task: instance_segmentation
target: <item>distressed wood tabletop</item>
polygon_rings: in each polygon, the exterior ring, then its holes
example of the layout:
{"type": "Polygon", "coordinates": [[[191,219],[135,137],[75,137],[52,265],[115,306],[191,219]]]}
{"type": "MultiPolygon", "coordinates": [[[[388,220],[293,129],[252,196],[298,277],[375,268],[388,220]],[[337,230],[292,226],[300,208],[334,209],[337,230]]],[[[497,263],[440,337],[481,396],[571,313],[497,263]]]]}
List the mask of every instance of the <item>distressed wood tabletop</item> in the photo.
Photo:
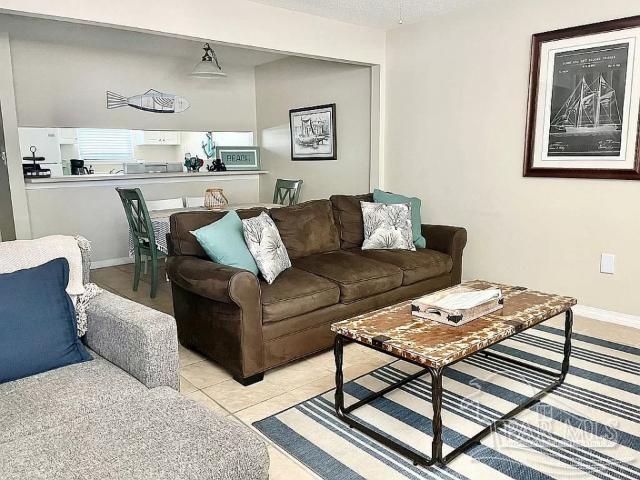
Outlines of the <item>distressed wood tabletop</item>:
{"type": "Polygon", "coordinates": [[[364,344],[373,346],[375,337],[389,337],[378,348],[427,367],[441,368],[560,314],[568,310],[577,303],[575,298],[540,292],[524,288],[476,280],[462,283],[463,285],[479,289],[492,288],[501,288],[504,298],[504,305],[502,309],[486,315],[460,326],[451,326],[413,316],[411,312],[411,301],[404,302],[333,324],[331,328],[336,333],[364,344]]]}

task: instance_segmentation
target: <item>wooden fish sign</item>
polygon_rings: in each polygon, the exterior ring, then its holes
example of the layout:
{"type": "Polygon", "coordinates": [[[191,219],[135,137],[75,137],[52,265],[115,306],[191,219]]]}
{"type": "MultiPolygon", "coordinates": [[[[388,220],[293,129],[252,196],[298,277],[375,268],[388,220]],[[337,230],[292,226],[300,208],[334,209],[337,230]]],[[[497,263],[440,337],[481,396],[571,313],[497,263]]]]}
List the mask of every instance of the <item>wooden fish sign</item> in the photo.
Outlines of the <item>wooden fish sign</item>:
{"type": "Polygon", "coordinates": [[[164,93],[151,89],[144,93],[128,97],[109,91],[106,92],[107,98],[107,108],[110,109],[128,106],[141,110],[156,113],[179,113],[187,110],[190,106],[189,102],[185,98],[170,94],[164,93]]]}

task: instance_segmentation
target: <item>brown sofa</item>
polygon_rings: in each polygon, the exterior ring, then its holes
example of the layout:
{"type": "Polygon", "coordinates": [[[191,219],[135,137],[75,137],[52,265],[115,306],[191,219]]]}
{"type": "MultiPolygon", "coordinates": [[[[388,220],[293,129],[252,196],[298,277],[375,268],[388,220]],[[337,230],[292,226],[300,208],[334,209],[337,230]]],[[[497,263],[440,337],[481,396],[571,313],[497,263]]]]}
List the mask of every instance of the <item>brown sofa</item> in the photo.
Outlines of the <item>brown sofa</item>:
{"type": "MultiPolygon", "coordinates": [[[[199,211],[178,213],[171,216],[171,232],[168,236],[169,252],[167,270],[172,286],[174,309],[180,343],[201,353],[229,370],[237,381],[246,385],[262,380],[264,371],[331,347],[334,337],[329,326],[334,322],[459,283],[461,278],[462,256],[467,237],[465,229],[447,226],[422,225],[428,248],[414,252],[397,250],[361,251],[364,229],[359,200],[372,201],[371,194],[355,196],[335,195],[328,200],[318,200],[268,211],[278,228],[294,267],[282,272],[271,286],[248,271],[213,263],[190,232],[222,217],[224,212],[199,211]]],[[[241,219],[255,216],[265,209],[238,210],[241,219]]]]}

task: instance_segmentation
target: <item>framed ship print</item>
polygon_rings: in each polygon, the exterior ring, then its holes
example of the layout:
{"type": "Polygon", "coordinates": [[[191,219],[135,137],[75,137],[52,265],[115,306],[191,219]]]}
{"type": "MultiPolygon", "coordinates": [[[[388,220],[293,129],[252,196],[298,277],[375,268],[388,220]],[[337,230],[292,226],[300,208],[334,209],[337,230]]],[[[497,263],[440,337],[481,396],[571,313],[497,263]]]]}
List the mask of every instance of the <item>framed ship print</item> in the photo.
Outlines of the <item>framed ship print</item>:
{"type": "Polygon", "coordinates": [[[537,34],[533,35],[524,166],[524,176],[623,179],[640,179],[639,138],[638,132],[640,108],[640,16],[537,34]]]}
{"type": "Polygon", "coordinates": [[[289,111],[291,142],[291,160],[337,160],[336,111],[336,103],[311,107],[293,109],[289,111]]]}

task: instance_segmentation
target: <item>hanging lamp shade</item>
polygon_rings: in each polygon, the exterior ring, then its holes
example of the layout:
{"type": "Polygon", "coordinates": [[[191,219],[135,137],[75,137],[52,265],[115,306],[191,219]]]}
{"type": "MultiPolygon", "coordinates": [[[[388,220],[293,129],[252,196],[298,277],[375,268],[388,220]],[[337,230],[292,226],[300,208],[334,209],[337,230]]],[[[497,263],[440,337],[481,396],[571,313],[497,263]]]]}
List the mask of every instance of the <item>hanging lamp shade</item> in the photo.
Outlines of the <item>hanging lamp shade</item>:
{"type": "Polygon", "coordinates": [[[210,46],[209,43],[205,43],[203,47],[204,52],[205,52],[200,62],[196,64],[190,76],[201,78],[214,78],[225,77],[226,73],[222,69],[219,63],[216,55],[214,51],[210,46]]]}

